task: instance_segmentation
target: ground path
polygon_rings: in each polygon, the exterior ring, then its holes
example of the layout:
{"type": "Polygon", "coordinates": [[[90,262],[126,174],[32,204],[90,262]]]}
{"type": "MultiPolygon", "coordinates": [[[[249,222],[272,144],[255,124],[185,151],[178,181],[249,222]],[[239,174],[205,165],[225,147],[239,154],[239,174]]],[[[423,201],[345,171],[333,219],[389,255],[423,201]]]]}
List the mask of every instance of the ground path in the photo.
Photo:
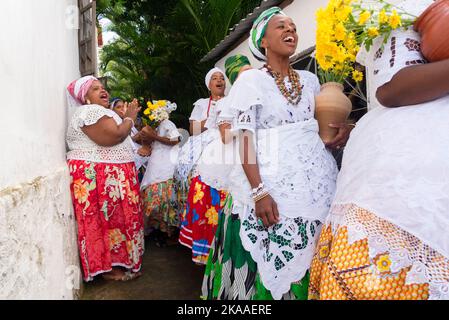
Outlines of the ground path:
{"type": "Polygon", "coordinates": [[[202,281],[204,273],[204,267],[195,265],[191,259],[191,250],[188,249],[178,244],[172,244],[164,248],[157,247],[153,241],[146,240],[146,247],[147,249],[144,255],[142,268],[143,274],[140,278],[128,282],[106,281],[100,277],[96,277],[93,281],[85,284],[82,300],[127,299],[156,299],[160,300],[173,299],[193,299],[197,300],[200,298],[202,281]]]}

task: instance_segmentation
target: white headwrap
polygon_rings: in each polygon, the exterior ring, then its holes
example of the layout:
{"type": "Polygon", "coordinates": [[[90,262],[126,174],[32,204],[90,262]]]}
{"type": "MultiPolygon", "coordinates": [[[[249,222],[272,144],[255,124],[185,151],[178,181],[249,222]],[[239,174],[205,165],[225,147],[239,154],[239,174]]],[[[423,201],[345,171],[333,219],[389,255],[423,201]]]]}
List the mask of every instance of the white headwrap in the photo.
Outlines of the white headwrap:
{"type": "Polygon", "coordinates": [[[226,79],[225,73],[219,68],[215,67],[216,68],[211,69],[207,74],[205,78],[205,81],[206,87],[210,90],[209,86],[210,82],[211,79],[213,74],[218,72],[222,74],[225,79],[226,79]]]}
{"type": "Polygon", "coordinates": [[[85,97],[89,89],[94,81],[99,80],[92,76],[86,76],[81,78],[70,83],[67,88],[67,97],[69,105],[73,107],[80,106],[86,103],[85,97]]]}

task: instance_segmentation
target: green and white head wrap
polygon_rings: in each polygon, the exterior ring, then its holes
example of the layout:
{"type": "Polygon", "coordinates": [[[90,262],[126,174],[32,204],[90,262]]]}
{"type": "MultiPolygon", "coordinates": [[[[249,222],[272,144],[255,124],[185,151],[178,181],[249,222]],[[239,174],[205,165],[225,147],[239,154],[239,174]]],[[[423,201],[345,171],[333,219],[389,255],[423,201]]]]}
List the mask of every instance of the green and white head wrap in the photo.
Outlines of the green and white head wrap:
{"type": "Polygon", "coordinates": [[[264,49],[261,46],[261,42],[263,37],[264,37],[267,26],[272,17],[276,15],[286,15],[279,7],[273,7],[266,10],[260,14],[253,24],[252,28],[250,31],[250,36],[248,40],[250,49],[252,53],[258,60],[265,61],[266,57],[264,53],[264,49]]]}
{"type": "Polygon", "coordinates": [[[237,78],[241,68],[247,65],[251,65],[249,60],[245,55],[237,54],[226,59],[225,64],[225,69],[226,75],[228,78],[231,84],[233,84],[237,78]]]}

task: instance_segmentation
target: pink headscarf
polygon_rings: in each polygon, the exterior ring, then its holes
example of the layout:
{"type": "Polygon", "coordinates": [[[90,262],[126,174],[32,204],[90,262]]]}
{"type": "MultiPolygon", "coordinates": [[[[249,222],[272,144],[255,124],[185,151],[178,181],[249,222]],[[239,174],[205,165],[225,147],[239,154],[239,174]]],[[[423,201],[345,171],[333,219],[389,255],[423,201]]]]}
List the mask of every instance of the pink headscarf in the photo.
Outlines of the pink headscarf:
{"type": "Polygon", "coordinates": [[[94,81],[98,80],[98,79],[92,76],[86,76],[81,78],[70,83],[67,89],[68,92],[78,105],[82,105],[86,104],[85,97],[89,89],[94,81]]]}

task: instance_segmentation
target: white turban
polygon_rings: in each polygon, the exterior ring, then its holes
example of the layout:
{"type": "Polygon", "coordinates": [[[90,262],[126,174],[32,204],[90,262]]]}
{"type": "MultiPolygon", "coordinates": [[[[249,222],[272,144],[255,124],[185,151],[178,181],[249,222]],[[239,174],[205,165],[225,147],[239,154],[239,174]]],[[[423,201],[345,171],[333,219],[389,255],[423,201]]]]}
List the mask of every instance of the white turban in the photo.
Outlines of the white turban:
{"type": "Polygon", "coordinates": [[[225,73],[219,68],[215,67],[216,68],[211,69],[207,74],[205,78],[205,83],[207,88],[210,90],[209,85],[211,79],[213,74],[219,72],[217,73],[221,73],[226,79],[225,73]]]}

